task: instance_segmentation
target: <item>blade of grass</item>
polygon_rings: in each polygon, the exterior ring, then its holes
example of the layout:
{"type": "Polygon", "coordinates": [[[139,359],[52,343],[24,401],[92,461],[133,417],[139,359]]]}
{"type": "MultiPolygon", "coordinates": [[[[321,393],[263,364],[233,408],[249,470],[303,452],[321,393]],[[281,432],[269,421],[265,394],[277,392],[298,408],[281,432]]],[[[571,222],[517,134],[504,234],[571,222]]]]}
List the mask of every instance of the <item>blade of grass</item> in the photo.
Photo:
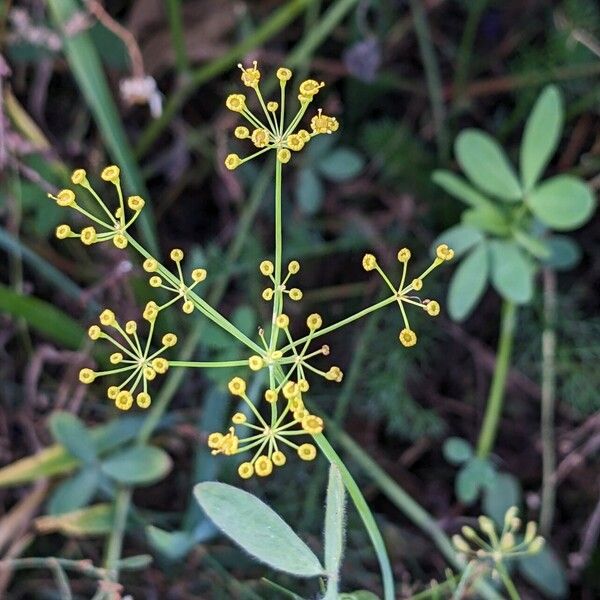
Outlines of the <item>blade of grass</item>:
{"type": "MultiPolygon", "coordinates": [[[[122,126],[116,106],[110,92],[102,67],[100,59],[89,34],[85,32],[80,32],[75,35],[64,37],[64,53],[79,87],[93,115],[100,132],[114,160],[123,171],[127,186],[132,193],[143,195],[148,202],[149,195],[122,126]]],[[[80,8],[73,0],[47,0],[57,27],[63,31],[80,8]]],[[[139,221],[140,232],[147,248],[158,256],[158,244],[151,210],[144,210],[140,216],[139,221]]]]}
{"type": "Polygon", "coordinates": [[[137,157],[143,156],[161,133],[168,125],[186,101],[195,91],[201,85],[231,68],[249,51],[263,44],[283,29],[303,11],[313,0],[291,0],[276,10],[268,20],[251,35],[245,38],[223,55],[191,73],[189,79],[168,99],[161,116],[150,124],[140,139],[136,148],[137,157]]]}

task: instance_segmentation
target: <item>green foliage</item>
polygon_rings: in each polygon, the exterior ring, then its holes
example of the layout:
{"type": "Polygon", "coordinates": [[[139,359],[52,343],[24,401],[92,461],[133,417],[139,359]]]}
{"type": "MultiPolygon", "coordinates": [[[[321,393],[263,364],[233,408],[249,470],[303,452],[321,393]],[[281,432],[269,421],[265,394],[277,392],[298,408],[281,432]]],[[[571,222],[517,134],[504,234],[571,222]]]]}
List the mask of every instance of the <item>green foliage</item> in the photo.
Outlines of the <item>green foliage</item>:
{"type": "Polygon", "coordinates": [[[470,444],[465,440],[458,437],[450,437],[444,442],[443,449],[444,456],[448,462],[454,465],[459,465],[468,461],[473,455],[473,450],[470,444]]]}
{"type": "Polygon", "coordinates": [[[339,469],[333,464],[329,471],[329,476],[326,499],[324,538],[324,559],[325,569],[328,575],[328,588],[326,598],[330,595],[333,600],[337,597],[337,583],[341,566],[345,543],[345,508],[346,501],[344,484],[339,469]]]}
{"type": "Polygon", "coordinates": [[[273,510],[253,495],[232,486],[217,482],[205,482],[195,485],[194,492],[196,499],[208,517],[229,537],[258,560],[277,570],[292,574],[299,577],[315,577],[324,574],[324,569],[312,551],[273,510]]]}
{"type": "Polygon", "coordinates": [[[119,451],[101,463],[100,468],[104,474],[119,483],[130,485],[150,485],[163,478],[170,470],[172,466],[172,461],[166,452],[156,447],[141,445],[137,445],[127,449],[119,451]]]}
{"type": "Polygon", "coordinates": [[[546,597],[556,599],[566,598],[568,593],[568,584],[566,571],[563,565],[552,549],[546,546],[536,555],[524,557],[518,561],[518,568],[520,573],[533,585],[543,593],[546,597]]]}
{"type": "Polygon", "coordinates": [[[56,412],[51,416],[49,425],[53,436],[56,442],[63,445],[68,451],[72,455],[84,463],[92,463],[97,459],[97,454],[94,442],[89,432],[81,420],[72,413],[62,412],[56,412]]]}
{"type": "Polygon", "coordinates": [[[91,506],[80,510],[58,515],[53,515],[41,517],[36,520],[36,525],[39,530],[44,533],[49,533],[58,532],[66,536],[73,537],[82,537],[102,535],[109,533],[112,527],[114,519],[114,508],[112,504],[104,503],[91,506]]]}
{"type": "Polygon", "coordinates": [[[520,149],[520,178],[515,172],[506,154],[497,141],[485,132],[469,129],[459,134],[455,146],[456,157],[468,181],[447,171],[436,171],[432,179],[448,193],[471,207],[463,212],[462,223],[467,229],[452,228],[438,237],[435,243],[455,243],[462,233],[466,240],[458,243],[457,258],[464,256],[450,284],[448,302],[451,318],[461,321],[469,316],[484,293],[489,279],[495,289],[504,299],[519,304],[527,304],[533,299],[533,281],[537,269],[551,260],[566,267],[573,264],[577,255],[571,242],[557,241],[548,230],[568,231],[579,227],[589,220],[594,210],[595,200],[589,187],[579,178],[569,175],[559,175],[539,184],[540,178],[556,150],[561,135],[564,119],[564,109],[561,95],[557,87],[548,86],[541,93],[527,121],[520,149]],[[473,233],[473,229],[479,233],[479,240],[473,233]]]}

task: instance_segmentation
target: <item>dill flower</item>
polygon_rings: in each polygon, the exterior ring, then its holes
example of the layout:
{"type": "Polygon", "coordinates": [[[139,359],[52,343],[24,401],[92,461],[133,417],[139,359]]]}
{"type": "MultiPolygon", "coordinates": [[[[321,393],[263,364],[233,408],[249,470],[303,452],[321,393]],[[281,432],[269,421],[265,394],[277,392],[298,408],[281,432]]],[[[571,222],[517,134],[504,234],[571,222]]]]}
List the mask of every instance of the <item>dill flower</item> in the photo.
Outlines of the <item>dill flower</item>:
{"type": "Polygon", "coordinates": [[[55,231],[57,239],[78,238],[85,245],[89,245],[110,240],[117,248],[122,249],[128,245],[128,239],[126,233],[139,215],[145,204],[144,200],[139,196],[130,196],[125,203],[120,181],[120,169],[115,165],[111,165],[104,168],[101,174],[101,178],[115,186],[119,202],[117,210],[111,211],[107,205],[90,184],[84,169],[76,169],[70,177],[73,184],[83,188],[91,197],[98,211],[91,212],[81,206],[77,201],[76,193],[70,189],[63,189],[56,196],[48,194],[59,206],[73,209],[85,216],[87,220],[94,224],[85,227],[78,233],[74,232],[68,225],[60,225],[55,231]],[[134,213],[126,220],[125,206],[134,213]]]}
{"type": "Polygon", "coordinates": [[[160,348],[153,352],[151,347],[154,330],[154,321],[151,322],[147,340],[143,344],[137,333],[138,327],[136,321],[128,321],[123,328],[117,320],[113,311],[106,309],[99,315],[99,323],[89,327],[88,334],[93,341],[103,339],[113,345],[117,351],[110,354],[110,363],[116,367],[105,371],[95,372],[88,368],[82,369],[79,374],[80,381],[85,384],[90,384],[100,377],[119,376],[124,379],[118,386],[112,385],[107,390],[107,395],[120,410],[129,410],[133,404],[134,397],[139,408],[147,408],[151,403],[151,398],[148,392],[148,382],[154,380],[156,376],[166,374],[170,363],[161,355],[178,341],[176,335],[169,332],[162,337],[160,348]]]}

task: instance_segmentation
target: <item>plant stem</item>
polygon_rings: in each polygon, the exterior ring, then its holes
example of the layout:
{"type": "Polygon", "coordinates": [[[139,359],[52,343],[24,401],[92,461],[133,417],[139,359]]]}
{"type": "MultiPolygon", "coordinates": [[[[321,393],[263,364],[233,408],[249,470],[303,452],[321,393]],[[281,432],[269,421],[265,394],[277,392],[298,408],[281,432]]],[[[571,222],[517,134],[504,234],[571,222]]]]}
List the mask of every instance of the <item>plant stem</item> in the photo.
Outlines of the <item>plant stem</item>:
{"type": "Polygon", "coordinates": [[[540,532],[545,538],[550,535],[554,516],[556,489],[555,477],[556,461],[554,421],[555,417],[556,389],[556,371],[555,367],[556,337],[555,325],[556,321],[556,280],[555,271],[546,267],[543,271],[544,325],[542,336],[542,379],[541,402],[541,435],[543,468],[542,481],[540,524],[540,532]]]}
{"type": "Polygon", "coordinates": [[[503,408],[505,386],[511,358],[516,322],[516,304],[505,300],[502,305],[500,331],[495,368],[486,407],[485,414],[477,446],[477,456],[481,458],[488,457],[493,448],[503,408]]]}
{"type": "Polygon", "coordinates": [[[383,539],[368,505],[359,488],[345,465],[323,434],[318,434],[313,437],[323,453],[331,464],[335,464],[339,469],[346,488],[353,501],[367,531],[377,556],[382,574],[384,595],[384,600],[395,600],[393,574],[383,539]]]}
{"type": "Polygon", "coordinates": [[[496,568],[507,591],[511,600],[520,600],[520,596],[516,588],[505,567],[502,562],[496,563],[496,568]]]}
{"type": "Polygon", "coordinates": [[[189,69],[189,63],[185,45],[185,40],[182,13],[181,0],[167,0],[166,7],[173,46],[175,53],[175,60],[177,71],[181,74],[186,73],[189,69]]]}
{"type": "Polygon", "coordinates": [[[447,161],[449,154],[449,140],[445,123],[445,113],[443,89],[439,66],[432,41],[424,4],[421,0],[410,0],[411,10],[416,34],[425,71],[426,80],[431,103],[439,160],[447,161]]]}
{"type": "Polygon", "coordinates": [[[128,487],[120,487],[117,493],[115,501],[115,514],[113,526],[108,540],[105,557],[105,566],[109,580],[117,582],[119,575],[118,561],[120,561],[124,533],[125,533],[127,518],[131,501],[132,489],[128,487]]]}

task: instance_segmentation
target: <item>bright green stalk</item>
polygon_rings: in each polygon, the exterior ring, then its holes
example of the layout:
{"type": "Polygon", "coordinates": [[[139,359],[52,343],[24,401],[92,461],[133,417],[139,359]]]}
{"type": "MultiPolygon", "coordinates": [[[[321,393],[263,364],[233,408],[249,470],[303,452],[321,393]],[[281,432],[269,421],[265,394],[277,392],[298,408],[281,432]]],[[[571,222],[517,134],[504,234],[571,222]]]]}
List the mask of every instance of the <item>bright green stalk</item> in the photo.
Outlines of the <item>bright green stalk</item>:
{"type": "Polygon", "coordinates": [[[510,364],[516,324],[516,304],[505,300],[502,307],[500,335],[494,373],[486,406],[486,410],[477,446],[477,456],[484,459],[489,455],[493,448],[502,412],[506,381],[510,364]]]}
{"type": "Polygon", "coordinates": [[[500,577],[508,593],[511,600],[520,600],[520,596],[503,563],[498,561],[495,565],[496,569],[500,575],[500,577]]]}
{"type": "Polygon", "coordinates": [[[180,74],[185,73],[189,70],[189,62],[186,50],[185,43],[184,29],[183,24],[181,0],[167,0],[166,7],[173,46],[175,53],[175,59],[177,70],[180,74]]]}
{"type": "Polygon", "coordinates": [[[121,557],[122,546],[131,499],[132,489],[128,487],[123,487],[118,490],[115,501],[115,511],[114,520],[109,539],[107,545],[105,557],[105,567],[108,571],[107,576],[112,581],[118,581],[119,573],[118,563],[121,557]]]}
{"type": "Polygon", "coordinates": [[[322,433],[314,436],[314,438],[319,447],[331,464],[335,464],[340,471],[345,486],[364,524],[378,559],[383,579],[384,600],[395,600],[393,573],[383,539],[370,509],[358,486],[342,460],[322,433]]]}

